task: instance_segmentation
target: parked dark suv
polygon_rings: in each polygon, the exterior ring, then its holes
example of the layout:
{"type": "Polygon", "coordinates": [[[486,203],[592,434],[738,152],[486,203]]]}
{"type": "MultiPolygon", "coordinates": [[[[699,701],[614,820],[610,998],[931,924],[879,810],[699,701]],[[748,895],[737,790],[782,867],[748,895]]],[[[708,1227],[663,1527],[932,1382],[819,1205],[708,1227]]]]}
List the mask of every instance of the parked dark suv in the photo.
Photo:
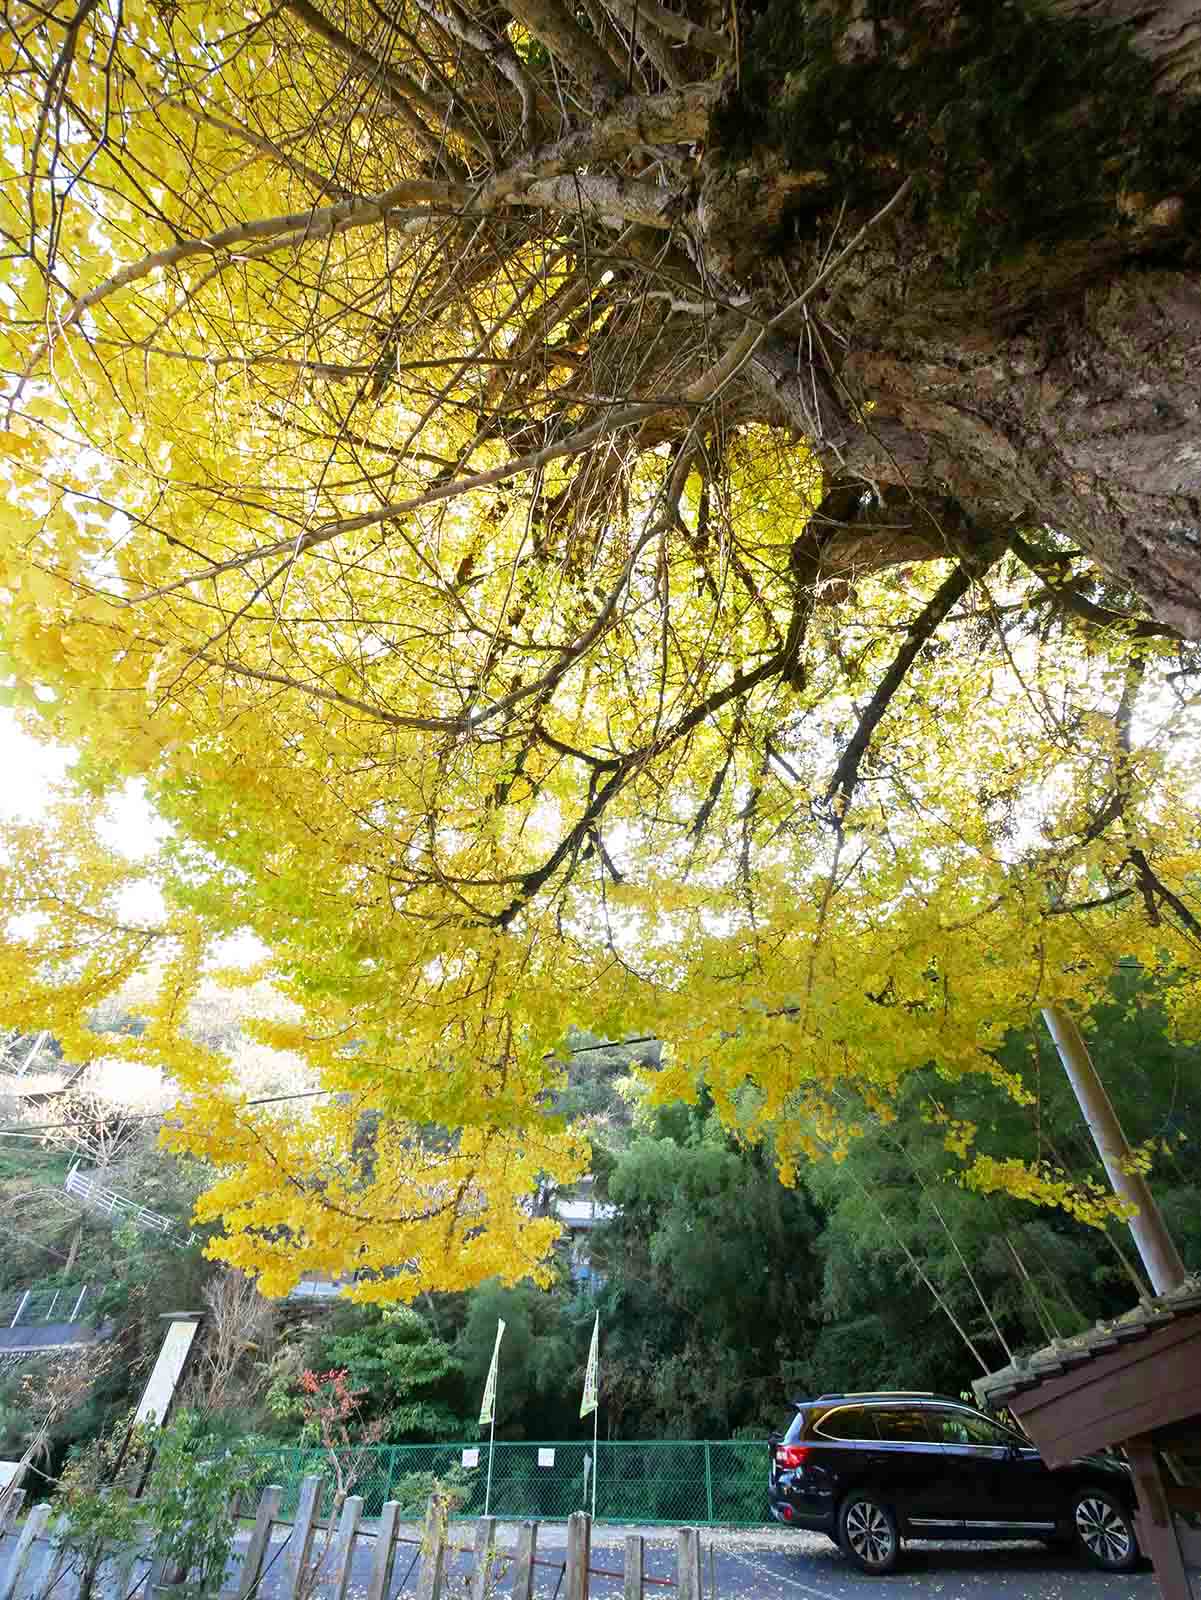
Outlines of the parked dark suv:
{"type": "Polygon", "coordinates": [[[785,1434],[770,1436],[769,1499],[773,1515],[781,1522],[826,1533],[866,1572],[883,1574],[895,1568],[903,1539],[1039,1539],[1056,1546],[1078,1546],[1091,1563],[1108,1571],[1130,1571],[1139,1560],[1133,1518],[1135,1499],[1132,1479],[1124,1465],[1108,1457],[1089,1457],[1052,1472],[1025,1438],[958,1401],[932,1394],[884,1393],[828,1395],[794,1402],[795,1415],[785,1434]]]}

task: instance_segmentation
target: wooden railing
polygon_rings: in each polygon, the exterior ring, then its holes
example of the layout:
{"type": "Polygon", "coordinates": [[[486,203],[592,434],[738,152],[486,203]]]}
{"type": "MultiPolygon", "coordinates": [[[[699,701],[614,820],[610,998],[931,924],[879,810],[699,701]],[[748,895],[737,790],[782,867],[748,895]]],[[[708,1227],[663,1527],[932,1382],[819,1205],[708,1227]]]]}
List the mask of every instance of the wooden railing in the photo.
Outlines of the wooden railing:
{"type": "MultiPolygon", "coordinates": [[[[701,1537],[695,1526],[675,1531],[675,1576],[655,1576],[646,1571],[643,1535],[627,1534],[622,1547],[604,1552],[605,1565],[594,1564],[592,1519],[585,1512],[573,1512],[567,1523],[565,1548],[539,1550],[539,1522],[519,1522],[513,1539],[499,1540],[497,1518],[480,1517],[470,1544],[451,1539],[445,1501],[430,1500],[421,1527],[402,1521],[402,1504],[386,1502],[374,1527],[363,1523],[363,1498],[349,1495],[333,1516],[321,1517],[319,1507],[331,1488],[321,1477],[304,1479],[294,1520],[280,1518],[281,1488],[264,1488],[238,1574],[220,1600],[256,1600],[270,1575],[270,1591],[281,1600],[348,1600],[352,1593],[376,1600],[408,1590],[408,1580],[419,1566],[416,1593],[420,1600],[450,1600],[451,1594],[470,1600],[489,1600],[503,1591],[515,1600],[534,1600],[539,1567],[556,1574],[555,1593],[567,1600],[588,1600],[592,1577],[622,1584],[623,1600],[641,1600],[656,1593],[668,1600],[703,1600],[701,1537]]],[[[20,1595],[55,1595],[70,1600],[69,1565],[69,1543],[52,1538],[50,1503],[33,1506],[16,1536],[6,1570],[0,1578],[0,1600],[20,1595]]],[[[97,1592],[98,1600],[124,1600],[131,1570],[141,1567],[147,1585],[186,1583],[187,1573],[149,1567],[149,1553],[141,1550],[113,1563],[124,1575],[122,1582],[97,1592]]]]}

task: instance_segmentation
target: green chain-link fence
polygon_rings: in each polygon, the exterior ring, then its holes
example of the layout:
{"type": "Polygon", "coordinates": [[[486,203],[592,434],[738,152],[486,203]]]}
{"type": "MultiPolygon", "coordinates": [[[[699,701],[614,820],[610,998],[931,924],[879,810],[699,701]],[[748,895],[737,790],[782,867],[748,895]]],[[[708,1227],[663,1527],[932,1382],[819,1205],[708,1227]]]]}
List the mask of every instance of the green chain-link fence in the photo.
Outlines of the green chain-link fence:
{"type": "MultiPolygon", "coordinates": [[[[599,1442],[595,1511],[599,1521],[640,1524],[753,1526],[767,1522],[767,1455],[763,1441],[707,1441],[599,1442]]],[[[363,1516],[377,1517],[385,1500],[399,1500],[407,1515],[419,1516],[436,1481],[449,1482],[460,1488],[459,1518],[483,1514],[489,1446],[484,1444],[377,1446],[337,1454],[351,1492],[364,1498],[363,1516]],[[464,1467],[464,1452],[478,1451],[478,1465],[464,1467]]],[[[577,1509],[591,1509],[591,1441],[550,1444],[497,1442],[494,1447],[489,1511],[502,1518],[564,1518],[577,1509]],[[586,1457],[590,1481],[585,1494],[586,1457]]],[[[323,1475],[333,1492],[336,1474],[327,1451],[298,1448],[282,1448],[256,1453],[254,1483],[278,1483],[284,1491],[281,1513],[286,1519],[294,1512],[300,1480],[307,1475],[323,1475]]]]}

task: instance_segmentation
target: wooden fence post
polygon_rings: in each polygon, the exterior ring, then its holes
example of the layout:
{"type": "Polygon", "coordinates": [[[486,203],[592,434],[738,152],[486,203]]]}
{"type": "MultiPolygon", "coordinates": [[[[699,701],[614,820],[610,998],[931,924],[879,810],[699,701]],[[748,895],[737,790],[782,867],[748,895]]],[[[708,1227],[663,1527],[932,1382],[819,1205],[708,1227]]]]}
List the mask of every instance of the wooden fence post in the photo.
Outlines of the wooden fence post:
{"type": "Polygon", "coordinates": [[[476,1530],[474,1549],[474,1564],[470,1583],[469,1600],[487,1600],[489,1578],[496,1542],[496,1518],[489,1516],[480,1518],[476,1530]]]}
{"type": "Polygon", "coordinates": [[[27,1492],[23,1489],[17,1488],[8,1491],[6,1498],[0,1503],[3,1507],[4,1515],[0,1519],[0,1536],[15,1531],[17,1520],[27,1492]]]}
{"type": "Polygon", "coordinates": [[[351,1576],[355,1544],[364,1503],[361,1496],[349,1496],[344,1503],[337,1532],[332,1583],[332,1600],[344,1600],[351,1576]]]}
{"type": "Polygon", "coordinates": [[[702,1600],[700,1550],[700,1534],[698,1529],[685,1528],[678,1531],[677,1538],[677,1600],[702,1600]]]}
{"type": "Polygon", "coordinates": [[[567,1532],[567,1567],[565,1600],[588,1600],[589,1582],[591,1519],[587,1512],[576,1511],[569,1516],[567,1532]]]}
{"type": "Polygon", "coordinates": [[[259,1581],[270,1544],[273,1524],[278,1520],[283,1488],[278,1485],[267,1485],[263,1490],[258,1505],[255,1522],[244,1558],[237,1590],[237,1600],[249,1600],[259,1581]]]}
{"type": "Polygon", "coordinates": [[[304,1588],[313,1538],[314,1524],[317,1516],[324,1482],[320,1476],[310,1475],[301,1480],[297,1508],[289,1543],[283,1593],[286,1600],[299,1600],[304,1588]]]}
{"type": "Polygon", "coordinates": [[[532,1600],[535,1576],[538,1524],[532,1520],[520,1524],[516,1549],[512,1594],[513,1600],[532,1600]]]}
{"type": "Polygon", "coordinates": [[[32,1508],[18,1536],[4,1577],[0,1582],[0,1600],[11,1600],[17,1591],[33,1552],[35,1541],[44,1536],[51,1509],[49,1503],[42,1503],[32,1508]]]}
{"type": "Polygon", "coordinates": [[[390,1590],[400,1512],[401,1508],[399,1502],[389,1501],[382,1505],[368,1584],[366,1600],[385,1600],[390,1590]]]}
{"type": "Polygon", "coordinates": [[[45,1529],[40,1556],[36,1550],[31,1559],[23,1582],[13,1600],[36,1600],[40,1597],[50,1596],[54,1600],[67,1600],[68,1585],[58,1586],[70,1559],[71,1552],[60,1541],[58,1536],[61,1530],[60,1519],[52,1515],[45,1529]]]}
{"type": "Polygon", "coordinates": [[[441,1600],[445,1558],[445,1502],[435,1494],[428,1502],[422,1539],[421,1564],[417,1589],[417,1600],[441,1600]]]}
{"type": "Polygon", "coordinates": [[[643,1537],[639,1535],[627,1535],[625,1541],[625,1550],[623,1600],[642,1600],[644,1561],[644,1544],[643,1537]]]}

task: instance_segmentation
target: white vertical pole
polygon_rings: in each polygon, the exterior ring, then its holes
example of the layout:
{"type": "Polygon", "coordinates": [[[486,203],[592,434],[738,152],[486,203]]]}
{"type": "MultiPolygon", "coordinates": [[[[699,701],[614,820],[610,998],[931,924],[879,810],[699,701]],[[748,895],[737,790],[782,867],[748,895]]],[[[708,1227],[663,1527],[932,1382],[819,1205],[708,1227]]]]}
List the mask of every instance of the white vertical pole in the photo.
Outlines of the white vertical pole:
{"type": "Polygon", "coordinates": [[[1132,1165],[1130,1148],[1073,1017],[1061,1006],[1044,1006],[1042,1012],[1086,1122],[1116,1194],[1135,1208],[1127,1222],[1156,1294],[1160,1296],[1181,1285],[1186,1271],[1145,1179],[1132,1165]]]}
{"type": "Polygon", "coordinates": [[[496,1398],[494,1394],[491,1420],[486,1481],[486,1489],[484,1515],[488,1517],[490,1508],[490,1491],[492,1476],[495,1422],[496,1398]]]}
{"type": "Polygon", "coordinates": [[[596,1516],[596,1504],[598,1469],[599,1464],[598,1451],[598,1430],[599,1402],[593,1411],[594,1423],[594,1438],[592,1488],[592,1518],[595,1523],[596,1516]]]}

